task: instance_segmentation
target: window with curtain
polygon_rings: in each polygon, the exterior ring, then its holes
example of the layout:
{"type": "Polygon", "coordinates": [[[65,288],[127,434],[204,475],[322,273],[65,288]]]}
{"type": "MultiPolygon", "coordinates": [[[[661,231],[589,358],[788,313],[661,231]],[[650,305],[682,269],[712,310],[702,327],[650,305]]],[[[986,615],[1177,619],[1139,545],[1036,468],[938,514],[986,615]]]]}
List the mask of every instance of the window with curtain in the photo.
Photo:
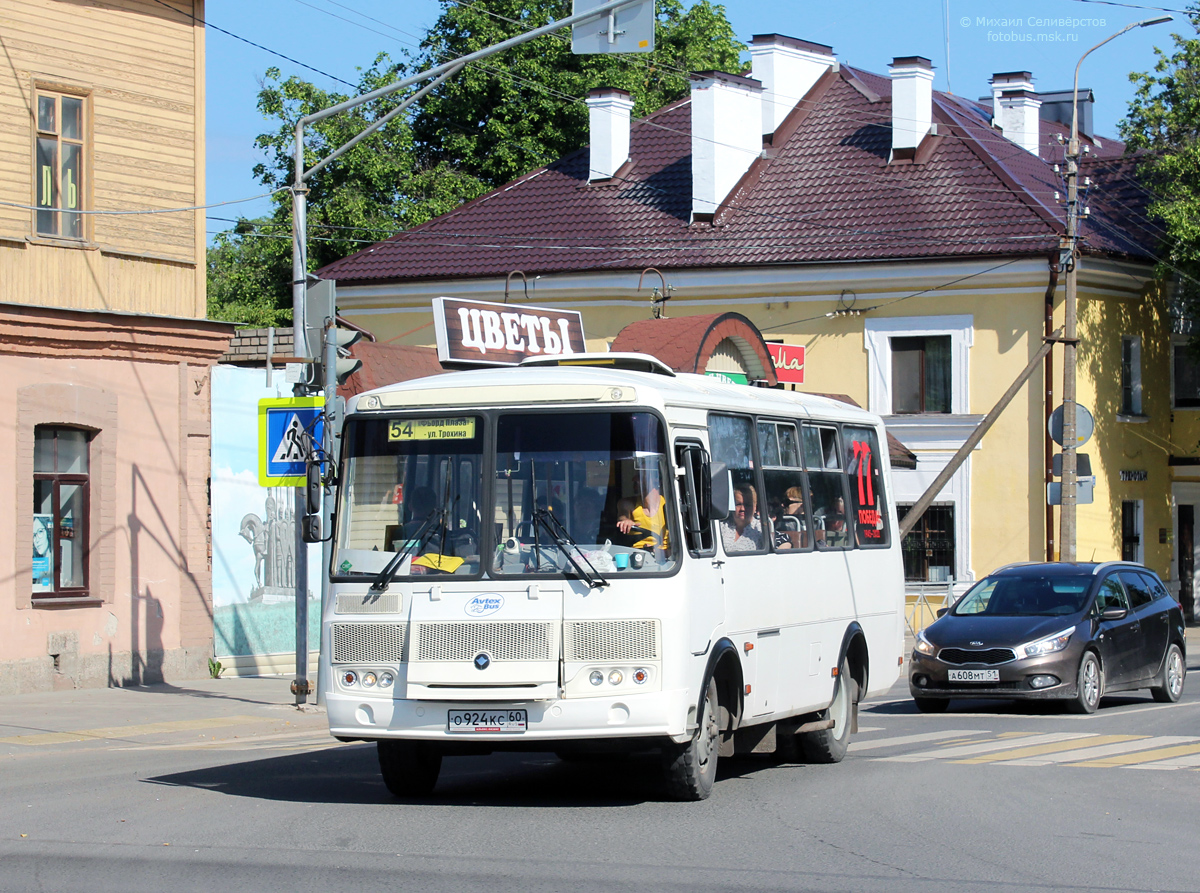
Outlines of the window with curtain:
{"type": "Polygon", "coordinates": [[[893,414],[946,413],[951,412],[951,336],[899,336],[891,339],[892,359],[892,410],[893,414]]]}
{"type": "Polygon", "coordinates": [[[34,459],[34,488],[32,556],[32,585],[34,598],[85,595],[88,584],[88,521],[90,486],[89,450],[90,433],[79,429],[53,426],[38,426],[35,430],[34,459]]]}

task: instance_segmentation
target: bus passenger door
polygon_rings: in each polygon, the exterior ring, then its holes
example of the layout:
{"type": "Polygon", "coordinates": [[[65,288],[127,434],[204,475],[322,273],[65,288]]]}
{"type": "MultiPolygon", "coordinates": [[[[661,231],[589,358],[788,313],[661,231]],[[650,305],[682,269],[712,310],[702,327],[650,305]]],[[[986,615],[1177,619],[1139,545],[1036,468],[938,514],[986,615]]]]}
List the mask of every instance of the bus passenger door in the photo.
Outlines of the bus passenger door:
{"type": "Polygon", "coordinates": [[[717,553],[712,521],[711,473],[708,454],[702,443],[692,440],[680,440],[675,442],[675,456],[679,473],[677,477],[679,503],[681,510],[686,553],[683,572],[685,578],[688,648],[693,655],[703,654],[710,648],[716,632],[725,620],[724,575],[724,561],[717,553]]]}

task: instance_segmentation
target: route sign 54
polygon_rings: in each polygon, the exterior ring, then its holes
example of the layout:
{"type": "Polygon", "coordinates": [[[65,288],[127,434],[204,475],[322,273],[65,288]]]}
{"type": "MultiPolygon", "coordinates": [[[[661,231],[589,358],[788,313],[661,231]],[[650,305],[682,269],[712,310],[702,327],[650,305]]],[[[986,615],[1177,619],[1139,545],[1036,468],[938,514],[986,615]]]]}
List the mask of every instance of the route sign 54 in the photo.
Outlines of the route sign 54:
{"type": "Polygon", "coordinates": [[[268,398],[259,401],[258,415],[259,443],[259,483],[263,487],[306,486],[306,462],[311,453],[323,447],[324,397],[318,397],[268,398]]]}

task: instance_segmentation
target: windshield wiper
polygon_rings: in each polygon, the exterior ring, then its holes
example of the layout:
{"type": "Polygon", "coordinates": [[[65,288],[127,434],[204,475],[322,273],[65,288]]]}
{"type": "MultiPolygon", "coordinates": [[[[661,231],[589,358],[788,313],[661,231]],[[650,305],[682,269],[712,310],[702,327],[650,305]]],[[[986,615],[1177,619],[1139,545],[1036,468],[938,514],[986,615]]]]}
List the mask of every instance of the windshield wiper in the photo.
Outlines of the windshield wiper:
{"type": "Polygon", "coordinates": [[[376,577],[370,588],[369,592],[380,593],[385,592],[404,560],[420,548],[431,533],[440,525],[444,525],[445,509],[434,508],[430,513],[422,525],[417,531],[415,536],[409,539],[404,549],[391,559],[383,569],[376,577]]]}
{"type": "Polygon", "coordinates": [[[541,509],[534,513],[535,523],[542,525],[583,580],[593,589],[609,585],[607,581],[593,566],[559,520],[547,509],[541,509]],[[585,570],[572,554],[577,553],[589,570],[585,570]]]}

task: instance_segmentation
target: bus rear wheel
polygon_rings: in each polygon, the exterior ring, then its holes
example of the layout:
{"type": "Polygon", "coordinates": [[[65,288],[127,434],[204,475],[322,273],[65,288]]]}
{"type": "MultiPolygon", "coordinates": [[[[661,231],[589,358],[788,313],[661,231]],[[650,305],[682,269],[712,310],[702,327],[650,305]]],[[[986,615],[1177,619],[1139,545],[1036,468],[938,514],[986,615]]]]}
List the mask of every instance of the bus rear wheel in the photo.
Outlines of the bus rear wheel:
{"type": "Polygon", "coordinates": [[[698,726],[691,741],[681,747],[668,747],[664,752],[664,765],[668,790],[673,798],[684,801],[697,801],[705,799],[710,795],[716,778],[720,731],[718,722],[719,710],[718,690],[715,679],[709,679],[698,726]]]}
{"type": "Polygon", "coordinates": [[[379,740],[377,746],[379,763],[384,783],[393,795],[400,798],[426,796],[432,792],[439,777],[442,760],[442,754],[426,742],[400,740],[379,740]]]}
{"type": "Polygon", "coordinates": [[[823,717],[834,721],[833,728],[803,733],[798,739],[806,759],[813,763],[837,763],[843,759],[848,749],[852,716],[858,693],[857,684],[850,674],[848,661],[844,657],[839,666],[833,701],[823,717]]]}

